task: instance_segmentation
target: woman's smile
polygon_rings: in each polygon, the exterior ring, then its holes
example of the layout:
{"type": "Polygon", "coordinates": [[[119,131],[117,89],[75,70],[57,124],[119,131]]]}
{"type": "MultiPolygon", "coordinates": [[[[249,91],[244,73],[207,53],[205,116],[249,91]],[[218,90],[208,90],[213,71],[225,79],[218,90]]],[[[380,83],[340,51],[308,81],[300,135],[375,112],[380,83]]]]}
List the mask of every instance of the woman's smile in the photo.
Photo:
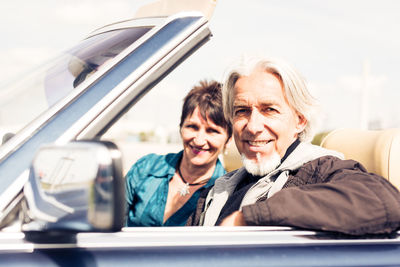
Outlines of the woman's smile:
{"type": "Polygon", "coordinates": [[[185,162],[187,160],[189,164],[199,166],[206,166],[210,164],[215,164],[219,155],[222,151],[226,143],[228,137],[227,132],[224,128],[216,124],[209,118],[206,119],[202,117],[198,107],[196,107],[192,114],[186,118],[181,128],[181,136],[183,141],[185,162]]]}

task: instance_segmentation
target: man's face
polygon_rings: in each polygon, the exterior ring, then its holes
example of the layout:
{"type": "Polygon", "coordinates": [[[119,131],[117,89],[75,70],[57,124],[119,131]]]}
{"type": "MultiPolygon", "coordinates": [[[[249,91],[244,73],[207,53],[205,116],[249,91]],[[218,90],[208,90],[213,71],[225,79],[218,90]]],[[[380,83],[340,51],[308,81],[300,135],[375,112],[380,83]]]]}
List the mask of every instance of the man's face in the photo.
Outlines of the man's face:
{"type": "Polygon", "coordinates": [[[282,158],[288,148],[294,141],[300,132],[305,128],[306,122],[304,118],[298,115],[292,107],[287,102],[280,80],[274,75],[261,70],[256,70],[248,76],[243,76],[236,82],[234,90],[233,132],[237,148],[241,154],[254,163],[267,162],[275,152],[282,158]]]}

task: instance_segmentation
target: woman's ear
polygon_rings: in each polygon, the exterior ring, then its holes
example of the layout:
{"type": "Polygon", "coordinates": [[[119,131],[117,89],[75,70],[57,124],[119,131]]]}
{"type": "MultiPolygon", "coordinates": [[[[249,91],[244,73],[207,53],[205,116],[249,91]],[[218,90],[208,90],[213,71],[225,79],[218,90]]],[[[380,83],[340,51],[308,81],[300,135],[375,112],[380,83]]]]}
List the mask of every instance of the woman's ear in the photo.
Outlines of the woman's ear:
{"type": "Polygon", "coordinates": [[[227,137],[227,141],[226,139],[224,150],[225,149],[228,143],[232,140],[232,136],[228,138],[227,137]]]}
{"type": "MultiPolygon", "coordinates": [[[[225,156],[228,152],[227,150],[228,146],[231,146],[233,141],[233,137],[232,136],[228,138],[226,142],[222,151],[225,156]]],[[[234,143],[233,145],[235,145],[234,143]]]]}

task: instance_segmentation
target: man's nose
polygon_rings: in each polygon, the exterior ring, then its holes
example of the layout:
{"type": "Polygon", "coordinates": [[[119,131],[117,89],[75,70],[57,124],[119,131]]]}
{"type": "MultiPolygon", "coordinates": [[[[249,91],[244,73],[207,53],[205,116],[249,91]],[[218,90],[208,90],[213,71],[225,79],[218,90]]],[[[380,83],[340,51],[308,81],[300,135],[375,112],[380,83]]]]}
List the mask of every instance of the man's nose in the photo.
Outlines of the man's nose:
{"type": "Polygon", "coordinates": [[[248,131],[252,134],[256,134],[264,130],[264,117],[257,109],[253,109],[249,117],[246,127],[248,131]]]}

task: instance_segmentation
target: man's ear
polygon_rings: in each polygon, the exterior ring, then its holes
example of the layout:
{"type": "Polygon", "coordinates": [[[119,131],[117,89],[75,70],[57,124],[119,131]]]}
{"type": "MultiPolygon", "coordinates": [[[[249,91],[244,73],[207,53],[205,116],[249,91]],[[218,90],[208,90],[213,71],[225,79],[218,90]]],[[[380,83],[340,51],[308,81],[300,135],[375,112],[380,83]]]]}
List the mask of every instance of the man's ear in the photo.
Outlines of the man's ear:
{"type": "Polygon", "coordinates": [[[308,121],[307,120],[304,116],[300,114],[296,114],[297,116],[297,121],[296,128],[298,131],[298,133],[300,133],[304,130],[307,125],[308,121]]]}

